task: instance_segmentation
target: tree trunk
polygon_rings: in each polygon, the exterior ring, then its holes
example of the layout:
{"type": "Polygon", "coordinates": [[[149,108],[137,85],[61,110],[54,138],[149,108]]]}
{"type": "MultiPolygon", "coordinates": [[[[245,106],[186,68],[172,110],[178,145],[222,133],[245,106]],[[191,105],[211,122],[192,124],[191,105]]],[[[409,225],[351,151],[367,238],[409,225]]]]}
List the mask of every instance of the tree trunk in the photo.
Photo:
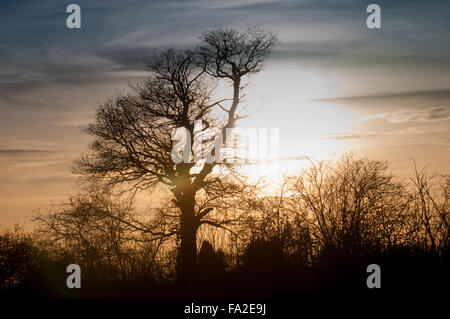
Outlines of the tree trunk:
{"type": "Polygon", "coordinates": [[[188,192],[183,194],[183,199],[180,206],[181,212],[181,229],[180,266],[181,266],[180,273],[180,278],[184,284],[190,284],[194,282],[196,271],[196,259],[197,253],[196,240],[196,236],[198,225],[195,218],[194,209],[194,200],[195,194],[188,192]]]}

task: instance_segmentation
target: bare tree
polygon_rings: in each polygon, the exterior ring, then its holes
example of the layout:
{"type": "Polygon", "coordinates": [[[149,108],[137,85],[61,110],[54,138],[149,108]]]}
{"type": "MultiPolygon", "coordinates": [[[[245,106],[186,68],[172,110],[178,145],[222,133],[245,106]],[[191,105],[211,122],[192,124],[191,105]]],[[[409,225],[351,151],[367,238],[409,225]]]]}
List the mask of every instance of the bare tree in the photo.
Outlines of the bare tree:
{"type": "Polygon", "coordinates": [[[413,201],[413,209],[418,226],[418,243],[424,250],[430,250],[436,256],[448,253],[450,238],[450,176],[428,175],[425,168],[419,171],[415,163],[415,175],[411,180],[414,187],[412,195],[413,201]]]}
{"type": "Polygon", "coordinates": [[[248,198],[251,213],[246,215],[241,224],[240,233],[245,245],[247,246],[256,241],[270,242],[279,244],[283,252],[286,257],[293,257],[292,262],[297,265],[305,265],[311,260],[311,244],[308,227],[300,217],[299,219],[298,205],[292,205],[290,185],[288,176],[283,176],[282,181],[276,185],[276,189],[269,194],[259,194],[259,196],[253,196],[248,198]]]}
{"type": "Polygon", "coordinates": [[[410,199],[401,182],[397,181],[387,170],[388,166],[386,162],[357,158],[352,154],[346,154],[335,164],[325,161],[315,163],[311,161],[311,167],[299,175],[291,178],[291,185],[293,206],[309,229],[315,244],[315,250],[336,251],[350,253],[356,253],[361,249],[381,248],[398,244],[401,238],[411,236],[415,228],[407,226],[410,219],[408,207],[410,199]]]}
{"type": "MultiPolygon", "coordinates": [[[[39,225],[36,230],[42,239],[48,242],[47,247],[76,259],[76,262],[86,266],[97,278],[99,274],[108,279],[113,279],[109,275],[123,279],[131,278],[138,273],[148,273],[155,268],[158,250],[162,243],[162,239],[154,240],[149,231],[150,227],[143,222],[140,222],[133,209],[133,197],[119,198],[112,195],[110,191],[103,187],[90,185],[90,187],[77,195],[71,197],[65,202],[60,205],[55,205],[48,211],[35,214],[34,219],[39,225]]],[[[165,220],[163,225],[158,219],[153,219],[152,231],[159,229],[162,233],[166,224],[165,220]]]]}
{"type": "Polygon", "coordinates": [[[19,225],[14,225],[14,231],[4,231],[0,233],[0,292],[19,286],[23,283],[30,272],[34,271],[39,263],[38,255],[33,238],[30,234],[26,234],[19,225]]]}
{"type": "MultiPolygon", "coordinates": [[[[112,185],[130,185],[132,189],[147,189],[159,184],[166,185],[171,191],[174,203],[179,210],[179,224],[181,272],[186,280],[195,273],[196,253],[196,235],[198,227],[203,224],[221,227],[229,220],[211,220],[207,217],[214,209],[216,201],[211,200],[197,206],[200,193],[207,198],[230,197],[242,191],[243,186],[230,179],[224,179],[219,168],[229,173],[234,167],[217,161],[220,155],[214,146],[219,143],[224,149],[230,145],[229,132],[242,116],[237,113],[242,99],[243,82],[246,76],[260,71],[263,63],[278,41],[273,34],[254,28],[241,33],[231,29],[215,29],[202,34],[200,45],[190,49],[167,49],[153,55],[149,60],[148,67],[152,74],[148,80],[135,87],[133,94],[123,94],[109,100],[97,109],[96,121],[85,130],[96,138],[90,147],[91,152],[77,162],[75,171],[92,177],[105,179],[112,185]],[[173,161],[172,152],[177,143],[173,133],[176,128],[183,128],[191,138],[202,134],[206,137],[202,144],[202,149],[213,157],[212,161],[192,161],[199,155],[193,144],[186,143],[183,155],[189,154],[189,161],[173,161]],[[222,81],[231,84],[230,98],[220,99],[216,97],[217,84],[222,81]],[[213,127],[220,133],[220,141],[208,135],[207,131],[213,127]],[[198,129],[195,125],[195,120],[202,120],[203,125],[198,129]]],[[[154,233],[160,237],[169,236],[173,233],[154,233]]]]}

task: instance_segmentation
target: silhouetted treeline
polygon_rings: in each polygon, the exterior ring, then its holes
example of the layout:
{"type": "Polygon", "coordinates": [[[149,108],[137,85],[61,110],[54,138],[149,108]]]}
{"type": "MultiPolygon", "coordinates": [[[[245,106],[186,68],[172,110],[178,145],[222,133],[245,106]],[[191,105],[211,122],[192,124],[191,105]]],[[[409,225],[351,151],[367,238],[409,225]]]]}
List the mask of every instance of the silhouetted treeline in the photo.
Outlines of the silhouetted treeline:
{"type": "Polygon", "coordinates": [[[442,175],[431,175],[416,169],[411,180],[402,180],[392,175],[386,162],[369,160],[348,154],[336,161],[313,162],[297,175],[286,176],[276,191],[258,193],[259,189],[215,209],[221,214],[227,213],[231,222],[223,227],[221,232],[203,225],[200,230],[195,283],[188,286],[178,280],[179,266],[179,238],[176,231],[178,225],[166,217],[172,212],[170,204],[139,214],[134,210],[132,198],[117,198],[112,192],[97,185],[46,212],[38,213],[35,218],[36,230],[32,233],[25,233],[17,229],[0,235],[0,286],[3,295],[8,297],[97,298],[122,297],[166,298],[171,297],[260,297],[313,298],[326,296],[347,297],[351,295],[361,297],[384,294],[394,297],[439,295],[449,284],[449,239],[450,177],[442,175]],[[66,266],[73,263],[80,265],[82,272],[82,289],[68,289],[66,285],[66,266]],[[369,264],[378,264],[381,268],[381,289],[370,289],[365,285],[368,274],[366,269],[369,264]],[[154,234],[172,231],[175,236],[159,237],[154,234]]]}

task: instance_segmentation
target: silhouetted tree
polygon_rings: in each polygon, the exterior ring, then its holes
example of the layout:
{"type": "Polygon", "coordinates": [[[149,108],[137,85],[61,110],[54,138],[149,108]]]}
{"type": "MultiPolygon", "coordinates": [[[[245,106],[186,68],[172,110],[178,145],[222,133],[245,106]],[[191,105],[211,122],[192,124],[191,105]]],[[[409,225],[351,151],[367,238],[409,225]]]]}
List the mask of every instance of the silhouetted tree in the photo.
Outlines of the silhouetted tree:
{"type": "Polygon", "coordinates": [[[213,280],[225,273],[226,267],[224,259],[223,252],[219,250],[220,251],[215,251],[213,247],[209,242],[205,240],[202,243],[198,258],[198,271],[201,278],[206,281],[213,280]]]}
{"type": "MultiPolygon", "coordinates": [[[[178,209],[181,265],[182,278],[187,279],[195,274],[196,254],[196,235],[198,227],[203,224],[224,228],[230,219],[208,219],[217,199],[234,196],[241,193],[246,186],[224,177],[220,173],[233,171],[232,165],[221,163],[217,160],[222,153],[213,147],[218,144],[230,148],[229,131],[242,116],[237,113],[242,97],[242,90],[245,77],[261,70],[264,61],[278,41],[273,34],[257,29],[250,29],[242,33],[229,29],[216,29],[202,34],[200,45],[190,49],[167,49],[153,55],[148,62],[148,69],[153,73],[148,80],[134,88],[134,93],[119,95],[100,106],[96,114],[96,121],[85,129],[96,138],[90,148],[92,152],[78,161],[76,172],[107,180],[110,185],[127,184],[132,189],[147,189],[161,183],[171,189],[174,203],[178,209]],[[212,161],[192,161],[198,158],[199,150],[194,148],[195,143],[185,143],[183,155],[189,154],[189,161],[183,162],[174,161],[172,150],[176,149],[177,140],[173,133],[176,128],[183,128],[189,137],[205,136],[205,140],[201,143],[202,149],[213,157],[212,161]],[[216,87],[222,81],[231,84],[230,98],[216,98],[216,87]],[[209,128],[221,133],[219,140],[208,133],[209,128]],[[199,196],[206,198],[201,206],[197,205],[199,196]],[[202,127],[195,126],[195,120],[202,120],[202,127]]],[[[171,236],[173,232],[164,233],[154,232],[155,237],[171,236]]]]}
{"type": "Polygon", "coordinates": [[[423,168],[420,172],[415,164],[415,173],[411,180],[414,186],[412,194],[413,201],[414,221],[416,222],[418,230],[418,245],[425,250],[430,250],[436,256],[449,255],[450,229],[450,176],[429,175],[423,168]]]}
{"type": "Polygon", "coordinates": [[[312,162],[310,167],[301,174],[291,178],[292,204],[299,217],[309,229],[316,251],[327,253],[333,252],[354,254],[363,249],[378,249],[384,247],[391,247],[405,242],[414,235],[415,227],[411,223],[411,217],[409,206],[411,200],[401,182],[388,172],[388,164],[385,162],[356,157],[352,154],[347,154],[334,164],[330,161],[312,162]]]}
{"type": "Polygon", "coordinates": [[[282,182],[278,185],[277,190],[263,196],[253,196],[248,198],[251,213],[247,214],[241,222],[241,227],[239,232],[245,244],[248,245],[256,240],[271,241],[275,241],[279,243],[286,256],[294,257],[292,261],[296,264],[306,264],[310,260],[311,252],[311,244],[308,227],[299,216],[296,205],[292,208],[291,197],[292,193],[289,189],[288,177],[284,176],[282,182]]]}
{"type": "MultiPolygon", "coordinates": [[[[137,275],[151,273],[156,267],[156,258],[163,239],[154,240],[147,229],[148,225],[140,222],[133,209],[133,198],[116,198],[105,188],[98,185],[92,185],[76,196],[70,197],[65,203],[53,206],[49,211],[37,213],[34,218],[39,224],[36,230],[42,241],[48,241],[48,248],[53,249],[65,258],[69,258],[71,263],[76,263],[88,270],[86,274],[91,274],[95,279],[120,280],[132,279],[137,275]]],[[[164,231],[165,224],[158,223],[158,219],[154,219],[152,226],[152,231],[164,231]]]]}
{"type": "Polygon", "coordinates": [[[37,266],[35,255],[35,250],[32,239],[30,236],[23,233],[20,228],[16,227],[14,232],[8,231],[0,234],[0,291],[9,289],[21,285],[31,271],[33,271],[37,266]]]}

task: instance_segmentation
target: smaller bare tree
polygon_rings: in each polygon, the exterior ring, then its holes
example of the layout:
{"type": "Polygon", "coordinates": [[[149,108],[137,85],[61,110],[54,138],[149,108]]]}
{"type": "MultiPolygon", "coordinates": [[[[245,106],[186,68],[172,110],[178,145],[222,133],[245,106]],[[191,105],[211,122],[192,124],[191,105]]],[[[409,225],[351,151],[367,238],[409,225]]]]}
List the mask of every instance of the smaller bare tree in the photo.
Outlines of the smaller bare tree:
{"type": "Polygon", "coordinates": [[[297,213],[307,226],[312,237],[315,251],[335,251],[349,253],[356,253],[361,249],[382,248],[386,245],[392,245],[400,240],[399,235],[408,236],[412,232],[403,221],[408,220],[408,207],[409,199],[402,184],[387,172],[388,166],[386,162],[357,158],[351,153],[345,155],[334,164],[329,161],[311,162],[311,166],[301,174],[290,178],[291,186],[293,207],[296,207],[297,213]]]}
{"type": "Polygon", "coordinates": [[[133,206],[133,197],[117,198],[107,188],[92,184],[88,189],[75,196],[70,197],[67,202],[54,206],[47,212],[38,211],[33,218],[38,224],[37,233],[53,247],[55,251],[64,252],[80,264],[84,266],[97,276],[103,276],[109,279],[131,279],[135,274],[147,273],[151,270],[156,270],[156,261],[158,250],[166,237],[162,236],[158,237],[153,236],[158,228],[162,234],[167,224],[163,224],[156,218],[149,222],[144,222],[141,216],[135,213],[133,206]]]}
{"type": "Polygon", "coordinates": [[[418,226],[418,236],[417,240],[419,245],[426,250],[430,249],[434,255],[438,256],[448,252],[450,237],[450,177],[445,175],[441,176],[435,174],[429,175],[426,171],[426,167],[419,171],[415,163],[414,177],[411,178],[414,188],[412,193],[413,203],[413,209],[418,226]]]}

